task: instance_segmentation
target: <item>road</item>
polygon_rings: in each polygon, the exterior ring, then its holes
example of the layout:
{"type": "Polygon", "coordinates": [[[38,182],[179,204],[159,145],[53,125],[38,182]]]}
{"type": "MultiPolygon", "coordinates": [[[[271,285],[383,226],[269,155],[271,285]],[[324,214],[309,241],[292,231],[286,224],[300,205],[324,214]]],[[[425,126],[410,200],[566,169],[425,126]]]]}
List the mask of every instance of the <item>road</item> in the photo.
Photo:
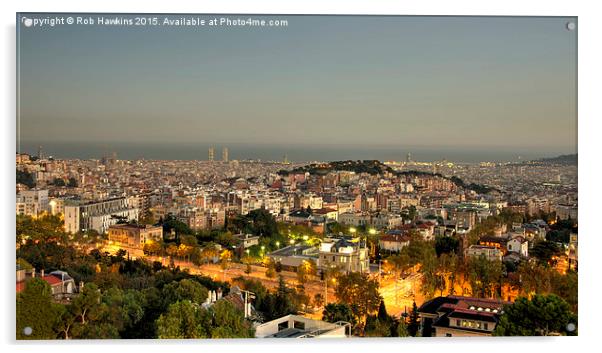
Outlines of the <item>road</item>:
{"type": "MultiPolygon", "coordinates": [[[[267,289],[274,289],[278,287],[279,280],[277,276],[282,276],[289,287],[297,288],[298,282],[296,272],[282,271],[274,278],[270,278],[265,275],[266,267],[251,265],[251,273],[245,273],[246,265],[232,262],[227,269],[223,270],[219,264],[205,264],[199,266],[187,261],[179,260],[174,260],[175,266],[189,270],[191,274],[204,275],[216,280],[232,283],[235,278],[241,277],[259,280],[267,289]]],[[[398,316],[410,310],[414,299],[419,307],[423,301],[419,289],[421,278],[418,274],[413,274],[404,279],[381,278],[379,291],[384,299],[387,310],[390,315],[398,316]]],[[[114,253],[121,249],[128,251],[128,255],[133,258],[145,258],[151,261],[159,261],[165,265],[169,264],[169,257],[147,256],[139,249],[107,244],[102,250],[114,253]]],[[[317,292],[324,296],[326,283],[314,277],[303,285],[304,292],[312,301],[317,292]]],[[[328,285],[327,302],[335,302],[334,285],[328,285]]],[[[306,316],[320,319],[322,308],[318,308],[312,313],[307,313],[306,316]]]]}

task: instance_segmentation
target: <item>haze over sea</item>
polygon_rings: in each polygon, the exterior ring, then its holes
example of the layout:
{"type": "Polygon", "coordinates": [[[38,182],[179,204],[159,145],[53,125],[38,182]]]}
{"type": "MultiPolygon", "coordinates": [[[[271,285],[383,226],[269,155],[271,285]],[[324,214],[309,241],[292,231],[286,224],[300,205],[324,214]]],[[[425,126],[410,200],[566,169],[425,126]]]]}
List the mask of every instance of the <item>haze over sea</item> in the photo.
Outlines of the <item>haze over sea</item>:
{"type": "Polygon", "coordinates": [[[96,159],[116,153],[118,159],[130,160],[141,159],[170,160],[208,160],[208,147],[215,147],[215,160],[221,160],[223,147],[228,147],[230,160],[243,160],[252,159],[266,161],[282,161],[285,155],[292,162],[377,159],[383,161],[404,161],[411,152],[411,160],[428,162],[445,160],[460,163],[470,163],[486,161],[499,162],[513,162],[558,156],[562,154],[576,153],[576,147],[574,151],[560,150],[546,150],[527,148],[499,147],[501,148],[426,146],[382,146],[334,145],[294,145],[215,143],[189,143],[175,142],[171,143],[83,142],[43,142],[21,141],[17,146],[17,152],[37,155],[40,145],[45,156],[52,156],[58,159],[96,159]]]}

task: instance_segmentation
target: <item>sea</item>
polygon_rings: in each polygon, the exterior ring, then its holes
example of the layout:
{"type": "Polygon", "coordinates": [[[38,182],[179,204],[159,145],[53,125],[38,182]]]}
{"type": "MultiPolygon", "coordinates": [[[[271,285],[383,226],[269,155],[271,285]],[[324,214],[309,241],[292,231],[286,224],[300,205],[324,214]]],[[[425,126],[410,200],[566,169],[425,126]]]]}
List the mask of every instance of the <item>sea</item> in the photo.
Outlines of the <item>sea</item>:
{"type": "Polygon", "coordinates": [[[457,163],[498,162],[516,162],[553,157],[563,154],[575,153],[577,151],[553,150],[481,147],[410,146],[313,145],[250,144],[230,143],[177,142],[163,143],[101,142],[75,142],[17,141],[16,153],[26,153],[37,156],[40,148],[44,156],[52,156],[57,159],[98,159],[115,155],[117,159],[130,160],[144,159],[151,160],[208,160],[209,147],[214,147],[214,160],[222,160],[222,150],[227,147],[229,160],[286,161],[293,163],[320,161],[360,160],[401,161],[409,160],[425,162],[446,161],[457,163]]]}

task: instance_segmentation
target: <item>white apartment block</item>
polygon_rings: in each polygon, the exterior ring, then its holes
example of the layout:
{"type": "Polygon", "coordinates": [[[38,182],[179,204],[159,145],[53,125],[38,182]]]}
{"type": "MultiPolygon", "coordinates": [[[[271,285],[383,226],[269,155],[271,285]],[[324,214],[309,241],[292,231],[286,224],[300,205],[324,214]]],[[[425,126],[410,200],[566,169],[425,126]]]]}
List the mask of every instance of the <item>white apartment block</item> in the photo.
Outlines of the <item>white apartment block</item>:
{"type": "Polygon", "coordinates": [[[129,221],[133,220],[138,221],[139,209],[130,207],[126,197],[95,201],[82,203],[78,202],[73,202],[65,205],[64,210],[65,230],[69,233],[76,233],[82,231],[95,230],[101,233],[105,233],[111,225],[114,225],[121,220],[129,221]]]}

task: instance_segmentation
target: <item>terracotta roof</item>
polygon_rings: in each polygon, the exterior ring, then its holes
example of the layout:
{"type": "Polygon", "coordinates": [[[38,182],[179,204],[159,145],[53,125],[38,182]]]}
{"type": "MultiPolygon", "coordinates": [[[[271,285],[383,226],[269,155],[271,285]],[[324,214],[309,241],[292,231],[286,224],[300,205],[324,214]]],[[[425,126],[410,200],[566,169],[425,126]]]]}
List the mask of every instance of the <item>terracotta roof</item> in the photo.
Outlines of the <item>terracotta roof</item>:
{"type": "MultiPolygon", "coordinates": [[[[50,286],[54,286],[62,283],[61,279],[53,275],[46,275],[43,277],[38,277],[40,278],[47,282],[50,286]]],[[[25,289],[26,285],[26,279],[25,281],[17,282],[16,285],[16,291],[17,293],[21,292],[25,289]]]]}
{"type": "Polygon", "coordinates": [[[313,213],[318,214],[326,214],[332,212],[336,212],[336,210],[328,208],[323,208],[321,209],[313,210],[313,213]]]}
{"type": "Polygon", "coordinates": [[[380,238],[381,241],[400,242],[409,242],[411,238],[411,237],[407,235],[393,234],[385,234],[387,235],[382,235],[380,238]]]}
{"type": "Polygon", "coordinates": [[[53,285],[59,284],[63,281],[59,278],[53,275],[45,275],[42,279],[44,280],[52,286],[53,285]]]}

